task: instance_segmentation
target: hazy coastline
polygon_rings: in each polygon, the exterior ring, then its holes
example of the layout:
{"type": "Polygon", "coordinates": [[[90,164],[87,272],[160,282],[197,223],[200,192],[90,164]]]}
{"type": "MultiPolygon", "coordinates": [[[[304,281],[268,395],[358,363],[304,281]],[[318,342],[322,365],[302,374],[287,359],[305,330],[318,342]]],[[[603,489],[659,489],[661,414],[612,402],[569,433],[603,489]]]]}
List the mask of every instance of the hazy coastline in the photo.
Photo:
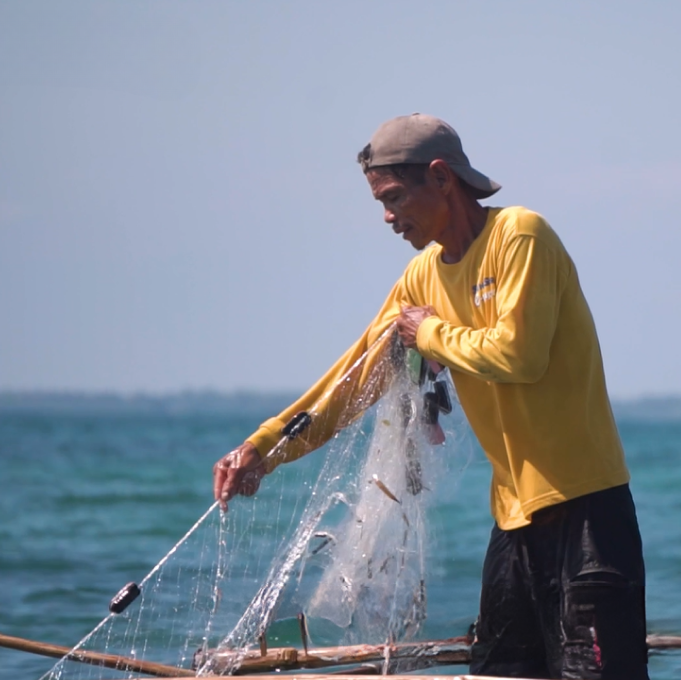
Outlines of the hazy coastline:
{"type": "MultiPolygon", "coordinates": [[[[0,414],[22,413],[139,414],[177,415],[190,414],[214,414],[249,415],[277,413],[299,396],[298,392],[262,392],[242,390],[227,392],[208,390],[189,390],[166,394],[69,391],[34,391],[2,390],[0,394],[0,414]]],[[[653,395],[636,398],[613,400],[613,409],[618,420],[665,421],[681,421],[681,395],[653,395]]]]}

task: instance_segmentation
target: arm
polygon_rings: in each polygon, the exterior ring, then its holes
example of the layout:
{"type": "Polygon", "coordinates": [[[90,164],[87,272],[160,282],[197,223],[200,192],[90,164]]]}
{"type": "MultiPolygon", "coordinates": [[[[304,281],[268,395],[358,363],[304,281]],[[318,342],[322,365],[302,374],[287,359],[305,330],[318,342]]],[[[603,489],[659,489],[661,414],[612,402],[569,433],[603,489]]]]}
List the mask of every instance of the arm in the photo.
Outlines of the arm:
{"type": "Polygon", "coordinates": [[[548,366],[551,343],[555,332],[562,294],[567,279],[566,254],[559,246],[547,244],[542,238],[530,235],[515,235],[500,252],[499,257],[496,293],[494,299],[481,304],[496,304],[497,320],[495,326],[478,329],[454,325],[433,315],[421,319],[415,338],[416,347],[423,355],[455,370],[489,381],[503,383],[530,383],[538,381],[544,374],[548,366]]]}
{"type": "Polygon", "coordinates": [[[390,361],[382,361],[390,347],[392,334],[387,331],[398,315],[402,305],[410,303],[401,278],[394,287],[380,311],[369,327],[359,339],[329,370],[318,382],[299,399],[277,416],[266,421],[239,447],[219,460],[213,468],[215,497],[225,510],[228,501],[237,493],[249,495],[255,492],[263,475],[270,472],[281,463],[292,461],[320,447],[338,431],[350,424],[359,414],[379,398],[387,388],[392,377],[390,361]],[[310,425],[298,436],[290,441],[283,438],[282,430],[293,417],[302,412],[309,413],[312,419],[310,425]]]}

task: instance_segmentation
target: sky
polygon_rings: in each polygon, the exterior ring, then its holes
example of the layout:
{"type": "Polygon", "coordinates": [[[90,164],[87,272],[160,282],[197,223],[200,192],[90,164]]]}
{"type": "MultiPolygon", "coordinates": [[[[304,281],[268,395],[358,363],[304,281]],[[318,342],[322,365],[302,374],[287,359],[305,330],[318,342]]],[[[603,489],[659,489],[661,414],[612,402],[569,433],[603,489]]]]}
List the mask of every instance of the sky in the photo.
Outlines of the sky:
{"type": "Polygon", "coordinates": [[[417,111],[437,115],[457,128],[472,164],[504,186],[487,205],[523,205],[543,214],[559,234],[575,262],[598,328],[610,393],[615,398],[681,393],[681,289],[678,260],[681,249],[681,40],[681,2],[500,0],[186,1],[0,0],[0,389],[167,392],[189,389],[302,390],[319,377],[368,325],[414,253],[386,224],[355,159],[381,121],[417,111]]]}

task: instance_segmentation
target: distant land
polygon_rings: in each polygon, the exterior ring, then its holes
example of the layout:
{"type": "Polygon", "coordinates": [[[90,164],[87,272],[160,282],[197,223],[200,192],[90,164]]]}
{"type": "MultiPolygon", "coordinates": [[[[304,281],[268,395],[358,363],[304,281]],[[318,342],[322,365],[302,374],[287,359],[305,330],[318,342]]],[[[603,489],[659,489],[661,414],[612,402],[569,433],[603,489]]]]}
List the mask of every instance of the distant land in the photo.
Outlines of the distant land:
{"type": "Polygon", "coordinates": [[[59,392],[39,391],[0,391],[0,413],[10,413],[119,414],[123,415],[144,414],[174,415],[209,414],[229,414],[234,416],[275,415],[300,395],[289,393],[265,393],[242,391],[228,393],[206,390],[202,391],[186,391],[158,395],[145,393],[123,394],[112,392],[95,393],[70,391],[59,392]]]}
{"type": "MultiPolygon", "coordinates": [[[[144,414],[175,415],[204,414],[265,417],[278,413],[295,399],[300,393],[288,392],[273,393],[242,391],[228,393],[206,390],[202,391],[185,391],[168,394],[154,394],[140,393],[132,394],[108,393],[29,391],[0,391],[0,414],[23,413],[119,414],[123,415],[144,414]]],[[[613,401],[613,409],[618,420],[668,421],[681,421],[681,396],[677,395],[662,396],[648,396],[635,399],[613,401]]]]}
{"type": "Polygon", "coordinates": [[[613,409],[617,420],[669,421],[681,421],[681,396],[674,395],[666,396],[649,396],[628,400],[613,400],[613,409]]]}

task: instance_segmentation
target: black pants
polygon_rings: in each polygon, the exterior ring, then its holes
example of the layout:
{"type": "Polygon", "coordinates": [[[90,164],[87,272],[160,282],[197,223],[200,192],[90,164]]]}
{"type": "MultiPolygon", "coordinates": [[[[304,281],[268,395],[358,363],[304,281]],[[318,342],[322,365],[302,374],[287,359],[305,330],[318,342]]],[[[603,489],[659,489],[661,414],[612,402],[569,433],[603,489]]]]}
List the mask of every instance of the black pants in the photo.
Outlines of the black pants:
{"type": "Polygon", "coordinates": [[[535,512],[529,526],[505,532],[494,526],[484,564],[480,611],[470,673],[483,675],[532,678],[582,678],[586,680],[648,680],[644,591],[645,577],[641,543],[634,504],[627,484],[581,497],[535,512]]]}

